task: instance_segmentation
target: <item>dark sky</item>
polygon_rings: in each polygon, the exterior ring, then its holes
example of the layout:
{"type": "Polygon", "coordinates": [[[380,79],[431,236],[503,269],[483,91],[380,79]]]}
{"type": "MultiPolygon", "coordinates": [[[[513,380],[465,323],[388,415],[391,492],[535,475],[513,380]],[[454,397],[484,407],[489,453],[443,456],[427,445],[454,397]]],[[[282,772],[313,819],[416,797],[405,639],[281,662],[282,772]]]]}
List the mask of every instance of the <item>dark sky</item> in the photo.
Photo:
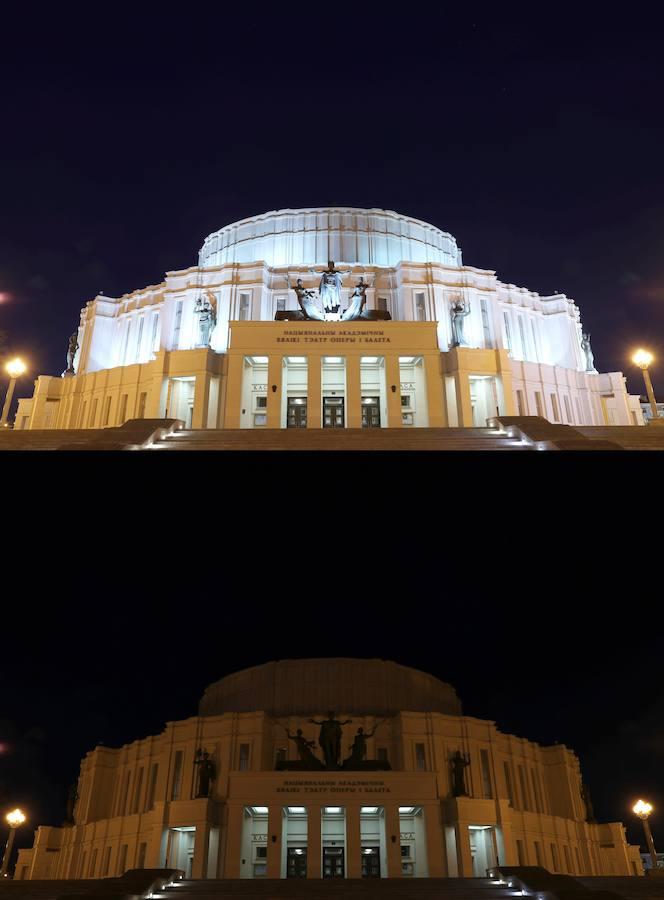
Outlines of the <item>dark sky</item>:
{"type": "MultiPolygon", "coordinates": [[[[60,374],[81,306],[99,291],[116,296],[162,280],[165,271],[193,265],[205,235],[239,218],[277,208],[339,204],[393,209],[428,221],[456,235],[468,265],[497,269],[500,279],[544,293],[564,291],[579,303],[600,371],[625,371],[631,392],[642,393],[642,377],[628,362],[633,348],[646,344],[663,362],[653,372],[656,390],[664,397],[664,228],[662,26],[653,5],[561,4],[416,3],[398,6],[374,3],[221,4],[14,5],[4,13],[0,76],[3,127],[0,154],[0,328],[6,332],[4,353],[24,353],[32,373],[60,374]]],[[[28,378],[17,394],[31,394],[28,378]]]]}

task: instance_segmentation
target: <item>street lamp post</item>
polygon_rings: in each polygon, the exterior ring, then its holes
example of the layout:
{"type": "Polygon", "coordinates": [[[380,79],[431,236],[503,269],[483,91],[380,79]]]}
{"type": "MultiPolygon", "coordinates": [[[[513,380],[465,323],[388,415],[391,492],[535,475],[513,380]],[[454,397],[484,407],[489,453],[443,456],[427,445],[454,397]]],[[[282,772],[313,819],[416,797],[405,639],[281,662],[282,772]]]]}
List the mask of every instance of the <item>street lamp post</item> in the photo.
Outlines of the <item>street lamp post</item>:
{"type": "Polygon", "coordinates": [[[651,407],[653,416],[653,420],[656,424],[659,417],[653,386],[649,373],[649,367],[654,360],[653,355],[642,349],[637,352],[633,358],[633,362],[642,369],[648,397],[651,407]]]}
{"type": "Polygon", "coordinates": [[[649,824],[648,819],[653,810],[652,805],[641,800],[639,800],[632,810],[642,820],[646,837],[648,847],[651,857],[653,869],[658,869],[658,861],[651,830],[649,824]]]}
{"type": "Polygon", "coordinates": [[[20,809],[15,809],[6,816],[6,820],[10,827],[10,831],[6,846],[0,871],[0,878],[6,878],[16,830],[27,819],[20,809]]]}
{"type": "Polygon", "coordinates": [[[8,387],[5,401],[0,420],[0,427],[6,427],[10,407],[17,378],[21,376],[26,370],[26,366],[21,360],[17,358],[8,363],[5,368],[10,376],[10,382],[8,387]]]}

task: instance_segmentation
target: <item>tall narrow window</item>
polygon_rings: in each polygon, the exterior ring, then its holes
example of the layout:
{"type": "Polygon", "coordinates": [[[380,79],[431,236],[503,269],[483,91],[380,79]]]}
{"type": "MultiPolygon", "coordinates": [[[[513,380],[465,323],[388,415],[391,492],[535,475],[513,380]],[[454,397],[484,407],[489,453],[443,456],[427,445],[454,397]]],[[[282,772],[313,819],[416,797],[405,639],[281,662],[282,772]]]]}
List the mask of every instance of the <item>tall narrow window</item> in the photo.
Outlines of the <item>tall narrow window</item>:
{"type": "Polygon", "coordinates": [[[171,795],[171,800],[176,800],[180,799],[181,789],[182,784],[183,764],[184,752],[181,750],[177,750],[175,754],[174,760],[173,777],[171,795]]]}
{"type": "Polygon", "coordinates": [[[517,404],[518,414],[521,416],[527,416],[527,413],[524,401],[524,396],[523,391],[517,389],[517,404]]]}
{"type": "Polygon", "coordinates": [[[542,807],[540,793],[535,771],[531,769],[531,778],[533,790],[533,795],[535,804],[535,808],[538,813],[543,813],[544,811],[542,807]]]}
{"type": "Polygon", "coordinates": [[[125,365],[127,361],[128,350],[131,331],[131,320],[127,320],[127,326],[126,328],[124,346],[122,360],[122,365],[125,365]]]}
{"type": "Polygon", "coordinates": [[[110,410],[112,398],[109,396],[105,399],[102,426],[107,427],[109,423],[110,415],[110,410]]]}
{"type": "Polygon", "coordinates": [[[141,362],[141,348],[142,340],[144,325],[144,316],[141,316],[139,320],[139,327],[137,341],[137,345],[135,354],[135,358],[136,362],[141,362]]]}
{"type": "Polygon", "coordinates": [[[128,814],[128,805],[129,789],[131,777],[131,771],[126,772],[122,793],[120,807],[120,815],[124,816],[128,814]]]}
{"type": "Polygon", "coordinates": [[[155,353],[159,350],[159,333],[158,329],[159,323],[159,312],[154,312],[152,322],[153,320],[151,343],[152,352],[155,353]]]}
{"type": "Polygon", "coordinates": [[[87,407],[87,400],[83,402],[81,409],[80,421],[79,428],[85,428],[86,424],[85,418],[87,407]]]}
{"type": "Polygon", "coordinates": [[[524,770],[522,766],[518,766],[519,781],[521,790],[524,810],[530,811],[531,807],[524,770]]]}
{"type": "Polygon", "coordinates": [[[583,424],[583,419],[580,406],[578,397],[575,397],[575,405],[577,416],[577,421],[579,424],[583,424]]]}
{"type": "Polygon", "coordinates": [[[507,794],[511,805],[514,809],[518,809],[518,805],[515,801],[512,778],[512,775],[510,763],[506,761],[504,763],[504,769],[506,785],[507,794]]]}
{"type": "Polygon", "coordinates": [[[517,847],[517,851],[518,865],[521,867],[527,866],[527,862],[525,853],[524,844],[522,840],[517,839],[516,842],[517,847]]]}
{"type": "Polygon", "coordinates": [[[539,842],[535,841],[534,844],[536,860],[537,866],[544,868],[546,867],[543,857],[541,845],[539,842]]]}
{"type": "Polygon", "coordinates": [[[559,872],[560,868],[557,849],[556,845],[552,844],[550,846],[552,858],[553,866],[553,872],[559,872]]]}
{"type": "Polygon", "coordinates": [[[520,336],[521,344],[521,355],[523,360],[526,360],[528,357],[528,350],[526,340],[523,317],[518,315],[518,320],[520,336]]]}
{"type": "Polygon", "coordinates": [[[535,397],[537,412],[538,417],[542,418],[546,418],[543,403],[542,396],[540,392],[535,392],[535,397]]]}
{"type": "Polygon", "coordinates": [[[566,411],[567,419],[569,424],[573,424],[573,419],[571,407],[569,398],[566,394],[564,397],[564,402],[566,411]]]}
{"type": "Polygon", "coordinates": [[[579,874],[583,874],[583,868],[582,868],[580,856],[578,846],[573,849],[575,850],[575,854],[577,866],[577,873],[579,874]]]}
{"type": "Polygon", "coordinates": [[[426,764],[425,745],[422,743],[415,743],[415,753],[416,771],[426,771],[426,764]]]}
{"type": "Polygon", "coordinates": [[[493,795],[491,778],[489,754],[486,749],[480,749],[480,755],[483,789],[483,795],[485,799],[492,799],[493,795]]]}
{"type": "Polygon", "coordinates": [[[488,348],[492,346],[491,333],[486,297],[481,297],[481,311],[483,331],[485,348],[488,348]]]}
{"type": "Polygon", "coordinates": [[[92,852],[90,865],[89,878],[95,878],[96,865],[98,853],[98,849],[96,847],[92,852]]]}
{"type": "Polygon", "coordinates": [[[102,865],[101,877],[107,877],[109,873],[110,860],[111,850],[110,846],[105,849],[102,865]]]}
{"type": "Polygon", "coordinates": [[[118,418],[118,425],[122,425],[126,420],[126,414],[128,398],[128,394],[123,394],[121,398],[119,413],[118,418]]]}
{"type": "Polygon", "coordinates": [[[134,800],[132,808],[133,815],[139,811],[140,796],[142,789],[144,769],[142,766],[138,771],[134,791],[134,800]]]}
{"type": "Polygon", "coordinates": [[[145,862],[147,847],[147,842],[140,842],[138,850],[137,863],[136,867],[139,869],[145,868],[145,862]]]}
{"type": "Polygon", "coordinates": [[[557,397],[554,393],[550,395],[553,413],[554,422],[559,423],[560,421],[560,417],[557,397]]]}
{"type": "Polygon", "coordinates": [[[249,769],[250,748],[250,744],[240,744],[239,751],[239,764],[238,766],[239,770],[244,771],[249,769]]]}
{"type": "Polygon", "coordinates": [[[276,300],[276,311],[286,311],[286,297],[278,297],[276,300]]]}
{"type": "Polygon", "coordinates": [[[86,864],[87,851],[83,851],[83,853],[81,857],[79,877],[82,879],[85,878],[86,870],[85,868],[86,864]]]}
{"type": "Polygon", "coordinates": [[[415,321],[426,321],[425,293],[421,292],[416,292],[414,296],[415,316],[415,321]]]}
{"type": "Polygon", "coordinates": [[[533,342],[533,346],[535,357],[535,362],[540,362],[540,358],[539,343],[538,341],[536,325],[534,320],[531,320],[531,327],[533,342]]]}
{"type": "Polygon", "coordinates": [[[158,770],[158,763],[153,763],[151,770],[150,781],[145,810],[150,810],[154,807],[158,770]]]}
{"type": "Polygon", "coordinates": [[[572,865],[570,853],[568,846],[564,845],[563,849],[564,853],[566,868],[568,874],[571,874],[573,870],[572,865]]]}
{"type": "Polygon", "coordinates": [[[250,319],[250,307],[251,295],[247,293],[240,293],[239,316],[239,320],[244,321],[250,319]]]}
{"type": "Polygon", "coordinates": [[[175,316],[172,345],[175,350],[179,349],[183,304],[183,300],[177,300],[176,305],[175,316]]]}
{"type": "Polygon", "coordinates": [[[118,860],[117,874],[121,876],[125,873],[126,869],[126,861],[127,857],[128,845],[127,844],[123,844],[120,849],[118,860]]]}
{"type": "Polygon", "coordinates": [[[141,419],[145,418],[145,413],[147,397],[147,392],[141,392],[139,396],[139,402],[137,418],[141,419]]]}
{"type": "Polygon", "coordinates": [[[94,428],[96,423],[97,410],[98,406],[98,398],[95,398],[92,403],[92,405],[89,426],[90,428],[94,428]]]}
{"type": "Polygon", "coordinates": [[[513,350],[512,343],[511,332],[509,319],[508,315],[505,311],[503,314],[505,333],[506,348],[511,355],[513,350]]]}

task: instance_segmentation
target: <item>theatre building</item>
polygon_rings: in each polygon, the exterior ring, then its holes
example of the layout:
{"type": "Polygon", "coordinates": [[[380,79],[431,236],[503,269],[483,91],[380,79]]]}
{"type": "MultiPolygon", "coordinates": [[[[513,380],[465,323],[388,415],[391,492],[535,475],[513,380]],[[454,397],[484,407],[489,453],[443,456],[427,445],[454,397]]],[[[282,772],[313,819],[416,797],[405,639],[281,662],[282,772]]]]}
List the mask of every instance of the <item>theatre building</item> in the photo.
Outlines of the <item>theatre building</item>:
{"type": "Polygon", "coordinates": [[[597,824],[576,755],[564,745],[541,746],[526,739],[502,733],[494,722],[465,716],[453,687],[419,671],[382,660],[312,659],[272,662],[227,676],[205,689],[196,717],[167,724],[163,732],[115,749],[100,745],[82,760],[79,780],[63,827],[38,827],[33,848],[19,851],[16,879],[106,878],[137,868],[177,868],[193,879],[377,878],[482,877],[492,866],[541,866],[554,873],[581,875],[643,875],[639,847],[628,845],[621,823],[597,824]]]}
{"type": "Polygon", "coordinates": [[[119,426],[132,419],[179,419],[187,429],[454,428],[486,427],[488,419],[499,416],[538,416],[566,426],[644,425],[639,398],[628,395],[622,373],[599,373],[577,304],[563,293],[545,295],[498,280],[496,271],[465,265],[455,237],[423,221],[383,209],[311,208],[273,211],[228,225],[204,239],[196,266],[168,272],[163,282],[115,297],[99,294],[84,305],[69,345],[63,334],[63,376],[38,376],[32,398],[19,400],[16,429],[99,429],[119,426]]]}

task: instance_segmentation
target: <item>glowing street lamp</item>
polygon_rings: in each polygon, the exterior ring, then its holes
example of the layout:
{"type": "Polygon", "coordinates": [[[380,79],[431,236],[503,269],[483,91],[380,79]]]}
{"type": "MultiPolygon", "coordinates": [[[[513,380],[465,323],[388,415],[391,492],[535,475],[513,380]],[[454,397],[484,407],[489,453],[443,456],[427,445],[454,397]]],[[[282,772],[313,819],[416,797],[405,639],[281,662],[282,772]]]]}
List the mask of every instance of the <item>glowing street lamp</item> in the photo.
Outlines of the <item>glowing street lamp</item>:
{"type": "Polygon", "coordinates": [[[653,868],[658,868],[658,861],[651,830],[649,824],[648,819],[653,811],[652,805],[640,799],[633,808],[633,811],[643,822],[646,839],[651,857],[653,868]]]}
{"type": "Polygon", "coordinates": [[[21,810],[17,808],[5,817],[10,827],[10,831],[6,846],[0,871],[0,878],[7,877],[7,871],[12,850],[16,829],[25,822],[26,817],[21,810]]]}
{"type": "Polygon", "coordinates": [[[640,349],[633,357],[634,364],[641,368],[643,372],[648,397],[651,407],[654,421],[657,422],[659,415],[655,398],[654,391],[648,369],[654,360],[653,355],[647,351],[640,349]]]}
{"type": "Polygon", "coordinates": [[[24,374],[27,367],[18,357],[8,363],[5,368],[10,377],[10,381],[0,421],[0,427],[7,427],[7,420],[17,378],[24,374]]]}

